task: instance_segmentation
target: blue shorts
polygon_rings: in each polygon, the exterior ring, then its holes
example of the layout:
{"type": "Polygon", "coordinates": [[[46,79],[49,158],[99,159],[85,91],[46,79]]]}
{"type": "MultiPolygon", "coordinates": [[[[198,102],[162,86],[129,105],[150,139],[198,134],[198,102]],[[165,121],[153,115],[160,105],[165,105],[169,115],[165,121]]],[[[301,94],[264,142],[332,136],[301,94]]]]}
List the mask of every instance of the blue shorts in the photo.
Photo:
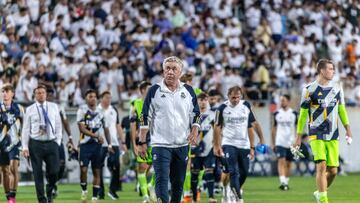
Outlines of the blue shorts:
{"type": "Polygon", "coordinates": [[[223,172],[225,173],[229,173],[237,168],[244,172],[248,172],[250,164],[249,153],[250,155],[250,149],[243,149],[228,145],[224,145],[223,147],[223,151],[225,155],[221,160],[223,172]]]}
{"type": "Polygon", "coordinates": [[[21,146],[21,142],[20,142],[16,145],[8,152],[9,156],[9,160],[20,160],[20,150],[19,150],[21,146]]]}
{"type": "Polygon", "coordinates": [[[288,161],[292,161],[293,159],[293,155],[291,153],[290,148],[286,148],[281,146],[276,146],[275,150],[277,158],[280,159],[280,158],[284,158],[288,161]]]}
{"type": "Polygon", "coordinates": [[[91,164],[92,168],[97,169],[101,168],[101,144],[98,143],[94,141],[89,141],[88,143],[80,144],[79,160],[81,168],[82,167],[88,167],[88,166],[91,161],[91,164]]]}
{"type": "Polygon", "coordinates": [[[214,169],[215,167],[215,162],[216,160],[214,155],[212,151],[210,151],[208,155],[209,156],[204,157],[200,157],[196,156],[195,157],[191,159],[191,169],[194,170],[202,170],[207,168],[208,169],[214,169]]]}

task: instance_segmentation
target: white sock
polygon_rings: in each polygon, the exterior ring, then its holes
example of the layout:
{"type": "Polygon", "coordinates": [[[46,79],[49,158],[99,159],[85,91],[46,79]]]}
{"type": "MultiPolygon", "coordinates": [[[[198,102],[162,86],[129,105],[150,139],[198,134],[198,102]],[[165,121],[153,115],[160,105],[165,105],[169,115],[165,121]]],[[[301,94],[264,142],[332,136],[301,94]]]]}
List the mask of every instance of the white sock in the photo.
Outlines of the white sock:
{"type": "Polygon", "coordinates": [[[230,198],[231,190],[230,184],[229,184],[225,186],[227,191],[227,197],[230,198]]]}
{"type": "Polygon", "coordinates": [[[280,183],[282,184],[286,184],[286,177],[284,176],[279,176],[280,183]]]}
{"type": "Polygon", "coordinates": [[[289,182],[290,178],[289,177],[285,177],[285,184],[288,185],[289,185],[289,182]]]}

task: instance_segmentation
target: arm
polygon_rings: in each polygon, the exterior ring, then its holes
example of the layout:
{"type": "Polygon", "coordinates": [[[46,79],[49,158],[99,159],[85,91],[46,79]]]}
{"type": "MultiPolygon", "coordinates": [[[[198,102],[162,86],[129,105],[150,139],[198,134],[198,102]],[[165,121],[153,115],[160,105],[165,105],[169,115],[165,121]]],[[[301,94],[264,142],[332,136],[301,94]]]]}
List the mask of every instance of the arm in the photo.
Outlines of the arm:
{"type": "Polygon", "coordinates": [[[222,105],[216,110],[215,116],[214,129],[214,137],[213,142],[214,140],[214,154],[219,157],[221,157],[224,155],[222,149],[221,145],[222,143],[222,131],[224,119],[223,118],[223,111],[225,107],[226,106],[222,105]]]}
{"type": "Polygon", "coordinates": [[[56,141],[59,146],[61,145],[62,135],[62,125],[60,115],[58,112],[59,112],[57,105],[55,105],[55,133],[56,141]]]}
{"type": "Polygon", "coordinates": [[[340,94],[340,102],[338,106],[338,113],[341,121],[346,131],[347,140],[348,144],[351,144],[352,140],[352,132],[351,130],[349,121],[345,105],[344,94],[343,90],[341,87],[340,94]]]}
{"type": "Polygon", "coordinates": [[[271,130],[271,135],[272,139],[271,141],[272,145],[271,145],[274,152],[276,143],[275,141],[276,139],[277,123],[276,118],[277,112],[275,112],[273,116],[273,126],[271,130]]]}
{"type": "Polygon", "coordinates": [[[256,121],[253,123],[253,127],[259,139],[259,141],[261,144],[265,144],[265,140],[264,137],[263,132],[260,125],[258,121],[256,121]]]}
{"type": "Polygon", "coordinates": [[[22,136],[21,142],[22,140],[22,146],[23,150],[27,150],[28,152],[28,146],[30,137],[31,127],[31,120],[29,114],[29,109],[27,109],[26,113],[25,113],[23,121],[22,131],[21,138],[22,136]]]}
{"type": "Polygon", "coordinates": [[[121,147],[122,145],[123,150],[126,151],[127,151],[126,143],[126,139],[125,134],[122,128],[120,123],[119,123],[116,125],[118,138],[120,145],[121,147]]]}
{"type": "Polygon", "coordinates": [[[308,92],[307,88],[304,88],[302,93],[301,104],[300,112],[297,124],[297,135],[295,143],[295,146],[300,146],[301,142],[301,137],[307,121],[307,119],[309,115],[310,100],[309,91],[308,92]]]}
{"type": "Polygon", "coordinates": [[[96,135],[94,135],[96,134],[87,129],[84,123],[80,122],[78,123],[79,131],[87,136],[89,136],[96,139],[100,137],[96,135]]]}

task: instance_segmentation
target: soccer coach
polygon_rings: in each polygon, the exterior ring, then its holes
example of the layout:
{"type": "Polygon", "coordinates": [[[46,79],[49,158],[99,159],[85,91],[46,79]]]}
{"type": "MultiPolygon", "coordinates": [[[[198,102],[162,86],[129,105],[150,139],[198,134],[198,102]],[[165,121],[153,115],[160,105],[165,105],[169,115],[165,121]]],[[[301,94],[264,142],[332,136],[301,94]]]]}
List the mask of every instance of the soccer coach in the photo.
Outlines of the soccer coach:
{"type": "Polygon", "coordinates": [[[47,95],[46,86],[40,85],[34,89],[35,98],[36,102],[28,107],[26,110],[23,123],[22,136],[23,157],[30,157],[34,177],[37,196],[39,203],[50,203],[53,201],[52,192],[55,186],[59,169],[59,151],[58,149],[60,145],[62,137],[62,129],[61,120],[57,104],[46,101],[47,95]],[[44,161],[46,165],[46,171],[48,183],[46,189],[47,199],[44,194],[44,184],[42,167],[44,161]]]}
{"type": "Polygon", "coordinates": [[[164,74],[164,78],[161,82],[150,87],[144,102],[141,119],[140,134],[139,142],[140,148],[139,152],[140,156],[145,157],[147,149],[146,134],[150,129],[153,162],[153,166],[155,171],[155,190],[157,198],[157,202],[165,203],[169,203],[168,190],[168,181],[170,175],[171,191],[171,203],[180,203],[182,194],[188,159],[189,148],[189,144],[196,145],[198,138],[198,134],[200,113],[196,96],[192,87],[179,81],[183,66],[182,60],[174,56],[164,59],[162,66],[164,74]]]}

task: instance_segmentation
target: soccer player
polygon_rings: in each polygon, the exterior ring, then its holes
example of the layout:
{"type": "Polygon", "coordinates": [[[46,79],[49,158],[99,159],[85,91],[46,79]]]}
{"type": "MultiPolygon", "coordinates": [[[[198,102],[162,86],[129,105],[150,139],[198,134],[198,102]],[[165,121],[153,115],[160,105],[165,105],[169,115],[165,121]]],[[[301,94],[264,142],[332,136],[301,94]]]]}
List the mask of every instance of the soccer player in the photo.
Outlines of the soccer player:
{"type": "Polygon", "coordinates": [[[147,156],[147,148],[146,135],[150,127],[153,164],[155,172],[155,189],[158,202],[169,203],[168,184],[169,178],[171,185],[171,203],[180,203],[183,190],[185,176],[188,159],[189,145],[196,145],[198,138],[199,120],[200,114],[196,96],[192,87],[179,81],[180,76],[183,69],[183,61],[177,57],[172,56],[164,59],[162,66],[164,73],[164,79],[159,83],[154,85],[149,89],[145,99],[142,111],[139,142],[140,148],[139,154],[143,157],[147,156]]]}
{"type": "Polygon", "coordinates": [[[316,179],[317,191],[313,192],[317,202],[328,203],[327,190],[332,183],[337,173],[337,169],[339,165],[339,138],[338,119],[339,117],[346,131],[346,136],[348,144],[350,144],[352,139],[352,135],[347,114],[345,107],[344,95],[341,85],[333,81],[333,79],[335,72],[335,66],[330,60],[324,59],[320,59],[318,62],[316,67],[318,76],[316,81],[312,82],[303,89],[301,102],[301,106],[297,129],[297,136],[295,146],[298,149],[301,143],[301,137],[308,118],[309,140],[312,151],[314,156],[314,160],[316,164],[316,179]]]}
{"type": "Polygon", "coordinates": [[[86,202],[87,198],[87,176],[88,166],[91,161],[91,165],[93,174],[93,192],[92,201],[97,202],[98,198],[98,194],[100,187],[100,169],[102,164],[100,155],[101,151],[101,146],[104,142],[103,135],[104,133],[107,143],[108,141],[108,149],[109,153],[114,153],[114,151],[111,144],[111,140],[109,134],[108,124],[103,114],[99,108],[97,108],[97,95],[96,91],[89,89],[85,94],[86,105],[80,107],[77,112],[77,120],[80,133],[80,152],[79,156],[80,166],[80,184],[82,189],[81,200],[86,202]],[[103,133],[99,130],[103,128],[103,133]]]}
{"type": "Polygon", "coordinates": [[[274,120],[272,129],[271,134],[272,132],[272,147],[277,156],[278,162],[278,171],[280,182],[280,190],[289,190],[289,185],[288,187],[290,173],[291,169],[291,163],[293,159],[293,155],[291,154],[290,147],[293,143],[296,135],[296,131],[297,113],[289,107],[290,101],[290,95],[285,94],[280,97],[280,102],[281,108],[274,113],[274,120]]]}
{"type": "Polygon", "coordinates": [[[198,100],[199,107],[201,115],[200,132],[200,144],[191,150],[194,156],[191,160],[191,188],[193,196],[193,202],[196,202],[197,200],[199,174],[201,170],[205,170],[204,175],[204,179],[206,182],[206,187],[208,190],[209,202],[216,202],[216,199],[214,197],[214,177],[215,157],[213,153],[213,128],[215,116],[215,113],[208,108],[209,105],[208,100],[208,95],[202,92],[197,96],[198,100]]]}
{"type": "MultiPolygon", "coordinates": [[[[101,102],[98,107],[102,112],[107,120],[109,128],[109,132],[111,139],[111,143],[114,153],[108,153],[108,144],[104,142],[102,146],[101,157],[102,158],[101,163],[104,164],[105,159],[108,154],[107,162],[107,166],[111,174],[111,178],[110,183],[108,195],[112,200],[116,200],[119,198],[116,192],[119,188],[120,174],[120,162],[119,158],[120,154],[120,146],[122,151],[127,151],[125,140],[125,136],[120,123],[118,110],[113,106],[111,104],[111,93],[108,91],[104,91],[101,95],[101,102]]],[[[99,198],[104,200],[104,190],[103,175],[102,171],[103,166],[102,165],[100,176],[100,188],[101,186],[99,198]]]]}
{"type": "Polygon", "coordinates": [[[255,119],[249,103],[241,99],[241,88],[238,86],[233,86],[228,91],[228,96],[229,100],[217,108],[214,131],[214,154],[219,157],[224,157],[227,167],[225,171],[230,173],[230,186],[233,193],[235,194],[236,202],[243,202],[242,194],[240,190],[245,181],[248,174],[249,164],[249,160],[254,157],[254,136],[253,123],[255,119]]]}
{"type": "MultiPolygon", "coordinates": [[[[153,187],[154,177],[150,183],[148,183],[147,178],[147,173],[152,163],[152,154],[151,156],[152,149],[149,145],[147,154],[145,158],[139,157],[139,140],[138,131],[140,123],[140,116],[143,108],[144,100],[148,90],[151,85],[151,83],[144,81],[139,84],[139,89],[141,98],[135,100],[131,102],[130,117],[130,122],[131,122],[130,126],[131,130],[130,129],[134,153],[136,156],[136,160],[138,164],[137,173],[137,179],[140,186],[140,191],[144,198],[144,203],[148,203],[151,199],[155,200],[155,196],[154,194],[153,187]],[[149,198],[148,189],[150,192],[150,196],[149,198]]],[[[150,145],[150,132],[148,132],[146,136],[146,141],[150,145]]]]}
{"type": "Polygon", "coordinates": [[[13,86],[9,84],[5,84],[2,88],[2,96],[3,100],[0,105],[0,127],[1,131],[0,142],[0,165],[3,177],[3,185],[8,203],[16,203],[15,199],[19,178],[18,170],[19,164],[19,149],[21,146],[20,138],[21,134],[20,133],[22,126],[22,121],[24,114],[24,110],[22,106],[14,102],[13,101],[14,94],[14,90],[13,86]]]}
{"type": "MultiPolygon", "coordinates": [[[[68,141],[67,146],[75,147],[74,146],[72,136],[69,123],[67,119],[66,113],[64,108],[62,105],[58,105],[59,111],[60,116],[63,128],[68,136],[68,141]]],[[[62,139],[61,144],[59,147],[59,172],[57,177],[57,181],[60,181],[62,178],[64,174],[65,170],[65,165],[66,161],[64,145],[62,139]]],[[[47,99],[52,102],[54,102],[55,99],[54,90],[50,88],[48,88],[47,91],[47,99]]],[[[53,195],[54,200],[57,196],[58,195],[57,190],[57,185],[54,186],[53,195]]]]}

